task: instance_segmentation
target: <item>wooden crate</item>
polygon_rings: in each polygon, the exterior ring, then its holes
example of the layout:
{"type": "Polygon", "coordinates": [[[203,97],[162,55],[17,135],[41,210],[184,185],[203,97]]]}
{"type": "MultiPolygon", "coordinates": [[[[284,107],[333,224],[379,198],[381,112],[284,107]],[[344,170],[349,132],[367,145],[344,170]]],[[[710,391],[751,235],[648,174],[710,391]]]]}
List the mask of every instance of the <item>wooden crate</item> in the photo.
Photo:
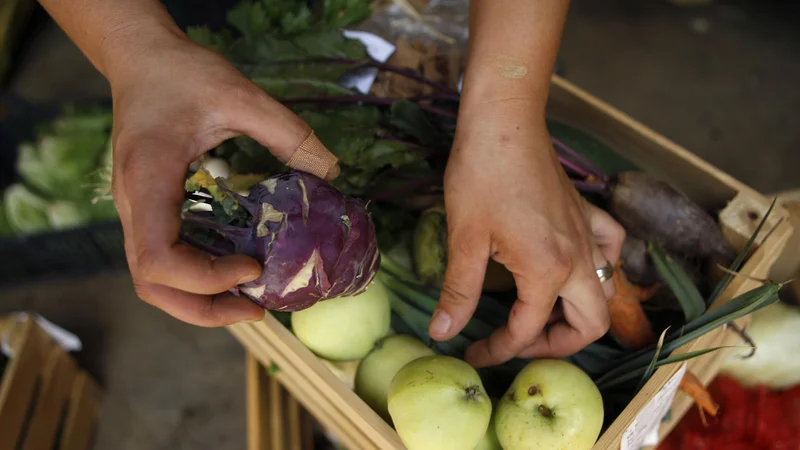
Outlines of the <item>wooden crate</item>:
{"type": "MultiPolygon", "coordinates": [[[[705,161],[558,76],[554,75],[548,105],[550,116],[595,135],[644,170],[663,178],[705,207],[722,211],[720,217],[726,237],[736,246],[740,246],[748,237],[749,222],[743,221],[741,217],[762,217],[770,203],[767,198],[712,166],[705,161]]],[[[404,449],[403,445],[395,431],[360,399],[348,386],[346,373],[318,358],[269,313],[262,322],[229,326],[230,332],[263,364],[274,362],[281,368],[277,378],[287,389],[350,449],[404,449]]],[[[742,271],[754,277],[765,277],[792,233],[786,210],[778,207],[773,212],[742,271]]],[[[619,449],[624,432],[635,420],[636,416],[680,368],[680,364],[660,367],[628,406],[599,439],[594,449],[619,449]]],[[[738,336],[722,327],[674,351],[674,355],[711,347],[738,343],[738,336]]],[[[705,383],[710,383],[727,353],[723,350],[689,361],[686,367],[705,383]]],[[[669,432],[692,404],[690,399],[678,393],[671,405],[671,420],[662,423],[659,430],[662,437],[669,432]]],[[[743,277],[735,277],[713,307],[757,286],[759,282],[743,277]]]]}
{"type": "Polygon", "coordinates": [[[94,380],[76,365],[75,361],[31,317],[21,322],[0,317],[0,339],[13,352],[0,376],[0,450],[37,450],[57,448],[61,450],[87,450],[92,448],[95,428],[99,416],[101,392],[94,380]]]}

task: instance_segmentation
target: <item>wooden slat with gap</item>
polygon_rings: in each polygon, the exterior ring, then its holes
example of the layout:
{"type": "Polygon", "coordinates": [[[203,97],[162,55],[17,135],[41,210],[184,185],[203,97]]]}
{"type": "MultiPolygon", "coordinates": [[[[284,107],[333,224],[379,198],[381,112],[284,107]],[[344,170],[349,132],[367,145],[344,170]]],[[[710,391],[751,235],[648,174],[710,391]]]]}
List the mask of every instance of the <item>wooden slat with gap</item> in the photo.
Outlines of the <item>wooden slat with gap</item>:
{"type": "Polygon", "coordinates": [[[318,389],[305,383],[297,369],[288,362],[280,351],[272,347],[248,324],[236,324],[228,327],[229,331],[257,358],[262,365],[268,366],[274,361],[281,369],[274,375],[303,406],[307,410],[314,411],[313,415],[325,428],[331,430],[349,448],[366,450],[371,449],[379,449],[368,439],[339,411],[322,396],[318,389]]]}
{"type": "Polygon", "coordinates": [[[302,412],[297,400],[289,393],[287,400],[287,424],[289,429],[288,444],[289,450],[302,450],[303,446],[303,437],[301,416],[302,412]]]}
{"type": "Polygon", "coordinates": [[[269,393],[266,382],[266,374],[257,359],[248,351],[246,355],[247,416],[248,450],[268,450],[269,448],[267,439],[265,439],[265,430],[267,430],[268,422],[267,406],[269,393]]]}
{"type": "Polygon", "coordinates": [[[283,415],[284,411],[284,393],[281,386],[275,377],[268,377],[269,395],[269,437],[272,449],[277,450],[284,450],[284,419],[283,415]]]}
{"type": "Polygon", "coordinates": [[[43,331],[30,318],[21,324],[16,324],[5,331],[13,333],[21,333],[8,338],[12,341],[11,349],[14,353],[2,375],[2,384],[0,384],[0,440],[0,450],[15,450],[17,446],[30,411],[34,405],[36,388],[45,365],[48,351],[53,345],[43,331]]]}
{"type": "Polygon", "coordinates": [[[59,448],[61,450],[89,450],[93,440],[95,430],[95,426],[99,416],[100,406],[100,390],[92,379],[85,371],[80,371],[73,384],[70,399],[70,403],[59,448]]]}
{"type": "Polygon", "coordinates": [[[51,449],[57,437],[56,433],[59,428],[59,424],[62,419],[64,408],[67,407],[72,388],[77,372],[77,367],[72,359],[61,347],[53,346],[42,380],[42,390],[38,400],[24,441],[23,450],[51,449]]]}

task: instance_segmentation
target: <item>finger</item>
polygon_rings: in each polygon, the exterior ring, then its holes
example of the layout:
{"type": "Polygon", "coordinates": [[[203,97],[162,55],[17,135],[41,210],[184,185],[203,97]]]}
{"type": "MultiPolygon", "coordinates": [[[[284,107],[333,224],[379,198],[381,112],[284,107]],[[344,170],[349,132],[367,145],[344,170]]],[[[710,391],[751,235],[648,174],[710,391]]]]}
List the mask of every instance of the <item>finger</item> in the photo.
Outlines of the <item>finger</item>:
{"type": "Polygon", "coordinates": [[[468,348],[465,354],[465,360],[476,368],[501,364],[513,358],[534,341],[541,332],[550,316],[560,288],[564,280],[563,276],[542,276],[534,278],[514,275],[518,286],[519,298],[512,307],[507,324],[494,331],[487,339],[476,342],[468,348]]]}
{"type": "Polygon", "coordinates": [[[244,321],[255,321],[263,319],[265,310],[250,300],[227,293],[209,296],[194,294],[159,285],[146,284],[137,286],[137,294],[146,302],[162,310],[168,314],[180,320],[194,325],[206,327],[216,327],[225,326],[244,321]]]}
{"type": "Polygon", "coordinates": [[[240,100],[233,105],[228,112],[230,116],[232,128],[239,133],[248,135],[266,147],[282,162],[297,170],[307,172],[328,180],[336,178],[340,172],[337,159],[324,145],[312,131],[311,127],[300,117],[281,103],[273,99],[254,84],[255,91],[250,95],[240,96],[240,100]]]}
{"type": "Polygon", "coordinates": [[[609,214],[600,208],[595,207],[587,202],[586,214],[595,242],[604,258],[614,266],[620,257],[622,246],[626,236],[626,230],[609,214]]]}
{"type": "Polygon", "coordinates": [[[429,325],[429,333],[433,339],[441,341],[450,339],[460,332],[473,315],[479,301],[489,255],[488,245],[480,245],[480,238],[462,233],[450,234],[448,246],[449,250],[447,267],[438,305],[429,325]]]}
{"type": "MultiPolygon", "coordinates": [[[[554,323],[547,331],[536,338],[530,346],[520,352],[520,356],[525,358],[544,357],[560,358],[571,355],[603,336],[608,330],[610,320],[607,305],[608,298],[599,281],[594,267],[602,267],[605,263],[605,258],[596,246],[593,246],[592,257],[593,268],[586,262],[578,266],[560,291],[564,316],[564,320],[554,323]]],[[[607,283],[613,287],[613,283],[607,283]]]]}
{"type": "Polygon", "coordinates": [[[153,284],[160,284],[192,293],[203,294],[213,294],[225,291],[237,285],[258,278],[262,271],[258,262],[243,255],[233,255],[212,259],[203,252],[178,242],[181,223],[180,208],[184,198],[185,167],[175,157],[174,153],[162,149],[171,147],[160,142],[142,141],[136,152],[127,152],[129,156],[123,165],[125,194],[130,205],[131,216],[129,222],[132,231],[133,245],[131,251],[135,254],[136,274],[142,281],[153,284]]]}

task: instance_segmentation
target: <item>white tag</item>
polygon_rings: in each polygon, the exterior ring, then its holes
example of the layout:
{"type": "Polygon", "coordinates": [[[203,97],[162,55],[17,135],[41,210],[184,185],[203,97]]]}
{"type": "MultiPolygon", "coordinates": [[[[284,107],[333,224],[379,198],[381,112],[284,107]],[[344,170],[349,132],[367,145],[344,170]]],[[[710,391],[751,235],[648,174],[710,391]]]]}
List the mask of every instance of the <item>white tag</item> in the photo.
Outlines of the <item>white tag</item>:
{"type": "MultiPolygon", "coordinates": [[[[367,52],[371,58],[379,62],[384,63],[388,60],[395,51],[396,47],[387,41],[376,35],[364,31],[344,30],[343,33],[345,37],[359,40],[366,48],[367,52]]],[[[363,94],[367,94],[371,88],[378,74],[378,68],[369,68],[354,74],[347,79],[342,83],[345,87],[354,88],[363,94]]]]}
{"type": "MultiPolygon", "coordinates": [[[[39,326],[44,330],[60,345],[67,351],[78,351],[82,349],[82,342],[77,336],[58,326],[37,314],[33,314],[34,318],[39,326]]],[[[9,344],[9,336],[2,336],[0,339],[0,349],[6,356],[10,358],[14,356],[9,344]]],[[[29,313],[25,312],[17,312],[9,315],[14,321],[22,322],[28,318],[29,313]]]]}
{"type": "Polygon", "coordinates": [[[686,363],[683,363],[681,367],[654,396],[639,413],[631,424],[623,434],[621,444],[621,450],[639,450],[646,445],[654,445],[658,443],[658,430],[662,421],[669,409],[676,394],[681,381],[686,371],[686,363]]]}

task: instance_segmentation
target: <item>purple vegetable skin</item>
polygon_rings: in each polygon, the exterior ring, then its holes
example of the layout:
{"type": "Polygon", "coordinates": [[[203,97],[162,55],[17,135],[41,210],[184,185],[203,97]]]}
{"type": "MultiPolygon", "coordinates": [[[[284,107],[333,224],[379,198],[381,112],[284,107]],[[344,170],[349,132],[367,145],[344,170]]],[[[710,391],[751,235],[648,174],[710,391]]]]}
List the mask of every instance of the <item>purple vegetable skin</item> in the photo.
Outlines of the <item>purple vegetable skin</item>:
{"type": "MultiPolygon", "coordinates": [[[[303,172],[292,172],[273,176],[254,186],[246,197],[230,192],[251,217],[247,227],[219,224],[195,215],[184,215],[184,221],[222,232],[233,245],[233,251],[251,256],[263,264],[262,276],[255,281],[238,286],[233,292],[247,297],[268,310],[289,311],[303,310],[322,300],[344,296],[356,295],[364,291],[373,279],[380,264],[374,225],[365,205],[361,200],[343,195],[324,180],[303,172]]],[[[220,253],[231,253],[214,247],[220,253]]]]}

